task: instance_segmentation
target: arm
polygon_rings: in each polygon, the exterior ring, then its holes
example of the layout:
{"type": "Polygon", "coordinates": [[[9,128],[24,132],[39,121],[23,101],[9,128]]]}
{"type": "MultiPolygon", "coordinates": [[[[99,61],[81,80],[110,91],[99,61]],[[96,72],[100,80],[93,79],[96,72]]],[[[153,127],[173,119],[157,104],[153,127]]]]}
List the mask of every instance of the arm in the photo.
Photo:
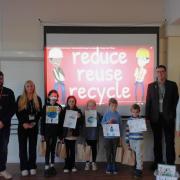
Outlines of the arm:
{"type": "Polygon", "coordinates": [[[15,101],[15,97],[13,91],[9,91],[9,95],[8,93],[9,96],[7,104],[8,102],[8,109],[1,120],[4,126],[6,126],[10,125],[10,123],[11,119],[14,114],[16,110],[15,101]]]}
{"type": "Polygon", "coordinates": [[[101,125],[106,124],[107,124],[107,120],[106,119],[107,114],[106,112],[103,116],[101,123],[101,125]]]}
{"type": "Polygon", "coordinates": [[[126,125],[126,133],[125,138],[126,144],[130,145],[129,144],[129,127],[127,123],[126,125]]]}
{"type": "Polygon", "coordinates": [[[180,136],[180,98],[176,109],[176,127],[177,135],[180,136]]]}
{"type": "Polygon", "coordinates": [[[20,95],[17,99],[16,104],[16,115],[20,126],[23,126],[24,123],[27,123],[28,119],[27,113],[25,109],[21,110],[19,110],[18,105],[20,99],[20,95]]]}
{"type": "Polygon", "coordinates": [[[150,115],[151,101],[151,92],[150,85],[148,85],[147,93],[146,100],[146,104],[145,111],[146,119],[149,120],[150,119],[150,115]]]}
{"type": "Polygon", "coordinates": [[[177,84],[175,83],[174,87],[173,100],[173,109],[176,111],[178,101],[179,97],[177,84]]]}

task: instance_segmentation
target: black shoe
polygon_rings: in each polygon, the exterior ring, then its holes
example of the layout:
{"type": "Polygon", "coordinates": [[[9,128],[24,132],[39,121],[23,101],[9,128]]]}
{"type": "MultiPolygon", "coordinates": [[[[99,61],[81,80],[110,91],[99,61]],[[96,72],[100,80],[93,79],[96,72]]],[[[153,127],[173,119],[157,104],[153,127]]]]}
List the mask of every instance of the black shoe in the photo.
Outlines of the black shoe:
{"type": "Polygon", "coordinates": [[[142,177],[142,170],[136,169],[135,171],[135,175],[134,173],[135,177],[140,178],[138,177],[142,177]]]}
{"type": "Polygon", "coordinates": [[[52,175],[53,176],[57,174],[57,172],[55,168],[54,167],[50,167],[49,172],[50,170],[50,175],[52,175]]]}
{"type": "Polygon", "coordinates": [[[50,177],[51,176],[50,171],[50,169],[45,169],[44,172],[44,176],[46,177],[50,177]]]}

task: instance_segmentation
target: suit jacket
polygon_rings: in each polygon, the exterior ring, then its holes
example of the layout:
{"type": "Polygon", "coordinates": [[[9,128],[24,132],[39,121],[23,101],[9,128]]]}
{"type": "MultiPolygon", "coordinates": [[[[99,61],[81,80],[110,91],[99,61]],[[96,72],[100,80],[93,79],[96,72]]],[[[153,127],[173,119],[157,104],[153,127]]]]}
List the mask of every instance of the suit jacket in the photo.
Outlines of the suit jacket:
{"type": "MultiPolygon", "coordinates": [[[[167,123],[171,122],[175,122],[176,112],[176,108],[179,96],[178,93],[178,88],[176,83],[172,81],[166,80],[165,83],[165,93],[163,101],[163,113],[162,113],[164,118],[167,123]]],[[[148,85],[147,95],[146,100],[146,118],[150,120],[151,123],[155,123],[158,122],[159,118],[159,90],[158,83],[157,81],[148,85]]]]}

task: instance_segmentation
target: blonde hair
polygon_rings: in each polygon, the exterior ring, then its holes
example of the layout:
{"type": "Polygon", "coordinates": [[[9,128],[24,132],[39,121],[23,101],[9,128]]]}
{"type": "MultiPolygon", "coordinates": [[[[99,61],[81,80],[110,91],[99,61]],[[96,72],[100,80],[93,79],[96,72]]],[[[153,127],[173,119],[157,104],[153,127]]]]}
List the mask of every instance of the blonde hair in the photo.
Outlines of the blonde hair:
{"type": "Polygon", "coordinates": [[[38,110],[40,109],[40,106],[37,95],[35,88],[35,83],[34,85],[33,81],[29,80],[25,82],[24,87],[23,93],[20,97],[18,103],[18,111],[20,111],[27,108],[28,99],[26,89],[26,85],[28,84],[32,84],[34,88],[34,90],[32,98],[33,102],[35,106],[35,109],[38,110]]]}
{"type": "Polygon", "coordinates": [[[88,106],[89,105],[87,104],[92,103],[96,106],[96,101],[93,99],[89,99],[86,104],[87,108],[88,106]]]}
{"type": "Polygon", "coordinates": [[[149,60],[150,55],[149,50],[144,48],[139,48],[136,53],[136,57],[139,58],[148,58],[149,60]]]}

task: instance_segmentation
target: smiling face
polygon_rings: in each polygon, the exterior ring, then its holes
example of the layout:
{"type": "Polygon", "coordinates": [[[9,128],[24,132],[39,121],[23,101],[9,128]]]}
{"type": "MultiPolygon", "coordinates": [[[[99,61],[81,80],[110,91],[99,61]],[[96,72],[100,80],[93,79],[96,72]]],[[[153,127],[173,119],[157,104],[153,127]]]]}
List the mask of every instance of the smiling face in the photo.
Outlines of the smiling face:
{"type": "Polygon", "coordinates": [[[162,67],[160,67],[156,69],[156,73],[157,79],[159,82],[164,82],[166,79],[166,75],[167,77],[166,70],[162,67]]]}
{"type": "Polygon", "coordinates": [[[76,103],[74,98],[69,98],[68,103],[68,104],[71,110],[72,109],[73,109],[76,103]]]}
{"type": "Polygon", "coordinates": [[[96,108],[96,104],[93,102],[89,102],[87,105],[87,109],[90,110],[95,110],[96,108]]]}
{"type": "Polygon", "coordinates": [[[112,112],[115,112],[117,110],[117,106],[119,106],[115,103],[111,103],[110,102],[109,107],[112,112]]]}
{"type": "Polygon", "coordinates": [[[27,82],[24,87],[25,88],[25,92],[29,95],[33,94],[35,89],[35,85],[31,82],[27,82]]]}
{"type": "Polygon", "coordinates": [[[131,111],[132,117],[137,118],[139,116],[140,112],[141,111],[137,109],[133,109],[132,107],[131,111]]]}

